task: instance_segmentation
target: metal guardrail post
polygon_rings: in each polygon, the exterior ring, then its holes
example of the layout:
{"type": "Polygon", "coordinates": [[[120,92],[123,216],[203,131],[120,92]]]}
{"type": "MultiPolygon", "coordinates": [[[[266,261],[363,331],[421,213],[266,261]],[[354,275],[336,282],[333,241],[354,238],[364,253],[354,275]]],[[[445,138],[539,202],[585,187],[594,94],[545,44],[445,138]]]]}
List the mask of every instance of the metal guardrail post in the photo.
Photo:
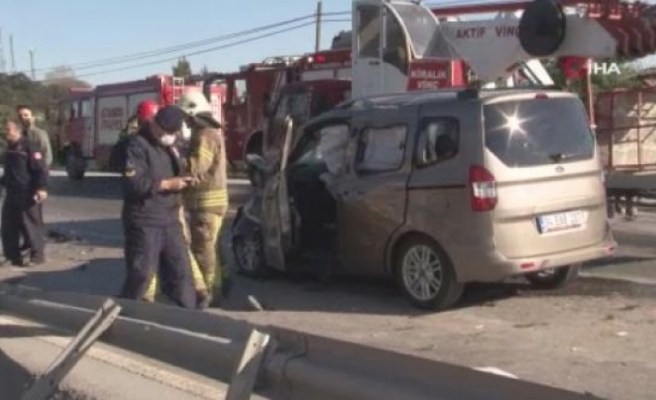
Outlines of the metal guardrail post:
{"type": "Polygon", "coordinates": [[[253,328],[246,344],[242,357],[230,383],[225,400],[247,400],[251,398],[266,350],[271,344],[271,339],[270,335],[261,332],[253,328]]]}
{"type": "Polygon", "coordinates": [[[77,363],[85,354],[102,334],[111,326],[121,311],[121,307],[112,300],[108,298],[103,305],[80,331],[67,347],[58,356],[52,363],[43,375],[37,379],[27,392],[23,395],[22,400],[45,400],[49,398],[69,372],[74,368],[77,363]]]}

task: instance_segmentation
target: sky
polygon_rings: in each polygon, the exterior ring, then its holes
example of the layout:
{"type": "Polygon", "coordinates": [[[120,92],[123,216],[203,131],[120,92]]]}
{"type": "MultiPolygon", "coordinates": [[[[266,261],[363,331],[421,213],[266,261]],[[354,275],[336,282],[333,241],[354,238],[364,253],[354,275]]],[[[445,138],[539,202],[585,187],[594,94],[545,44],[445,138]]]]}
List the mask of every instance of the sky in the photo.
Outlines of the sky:
{"type": "MultiPolygon", "coordinates": [[[[316,0],[198,0],[187,2],[179,0],[22,0],[4,2],[0,16],[0,27],[7,68],[11,70],[9,35],[13,36],[16,70],[30,75],[30,50],[33,49],[36,78],[40,79],[54,67],[65,65],[73,67],[78,77],[95,85],[140,79],[159,73],[169,74],[175,58],[188,54],[262,35],[267,37],[240,45],[187,57],[196,73],[205,65],[209,71],[231,72],[248,63],[260,61],[269,56],[302,54],[314,50],[315,28],[313,24],[297,30],[277,35],[269,35],[273,31],[313,22],[311,18],[277,28],[229,40],[217,41],[200,46],[184,48],[118,63],[106,60],[207,40],[299,17],[308,16],[316,11],[316,0]]],[[[338,22],[325,22],[322,37],[322,48],[328,48],[334,35],[341,30],[350,29],[350,14],[324,17],[338,22]]],[[[323,0],[323,12],[350,12],[352,0],[323,0]]],[[[443,0],[438,3],[485,2],[500,0],[443,0]]]]}
{"type": "MultiPolygon", "coordinates": [[[[197,0],[188,2],[177,0],[145,0],[137,1],[115,0],[23,0],[3,2],[0,25],[7,68],[11,69],[9,35],[13,36],[16,70],[30,74],[30,48],[33,52],[37,79],[42,79],[45,72],[59,65],[72,66],[79,77],[93,84],[111,83],[143,78],[160,73],[171,73],[172,60],[148,66],[139,65],[178,57],[190,52],[203,50],[313,21],[310,19],[251,35],[122,63],[96,63],[99,61],[210,39],[311,14],[316,11],[316,0],[197,0]]],[[[268,37],[248,43],[187,58],[195,72],[205,66],[211,71],[230,72],[247,63],[260,61],[268,56],[300,54],[313,51],[315,43],[315,26],[311,25],[294,31],[268,37]]],[[[333,35],[342,30],[350,29],[350,22],[325,22],[322,37],[322,47],[329,48],[333,35]]],[[[323,12],[350,12],[351,0],[323,0],[323,12]]],[[[350,14],[326,17],[326,19],[350,20],[350,14]]]]}

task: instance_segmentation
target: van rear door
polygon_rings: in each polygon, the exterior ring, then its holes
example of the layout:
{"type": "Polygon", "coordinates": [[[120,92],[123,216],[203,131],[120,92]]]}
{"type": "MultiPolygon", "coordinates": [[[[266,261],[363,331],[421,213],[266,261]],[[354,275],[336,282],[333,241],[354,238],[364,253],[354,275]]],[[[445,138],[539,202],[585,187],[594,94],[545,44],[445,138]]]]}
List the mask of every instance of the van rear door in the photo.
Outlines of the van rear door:
{"type": "Polygon", "coordinates": [[[485,167],[495,177],[498,199],[492,214],[492,228],[498,251],[509,259],[539,256],[591,246],[603,242],[606,232],[605,191],[593,133],[589,125],[584,107],[579,99],[569,94],[557,93],[547,95],[534,93],[530,95],[514,96],[484,104],[483,109],[485,128],[485,167]]]}

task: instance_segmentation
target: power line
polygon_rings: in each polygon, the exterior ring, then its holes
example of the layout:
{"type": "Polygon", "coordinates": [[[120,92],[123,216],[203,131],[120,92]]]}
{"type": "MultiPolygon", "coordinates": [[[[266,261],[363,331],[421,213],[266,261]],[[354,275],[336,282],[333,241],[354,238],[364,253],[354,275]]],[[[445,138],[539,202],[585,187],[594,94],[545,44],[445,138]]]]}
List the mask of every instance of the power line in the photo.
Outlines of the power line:
{"type": "MultiPolygon", "coordinates": [[[[117,68],[94,72],[75,76],[81,78],[93,76],[102,75],[109,73],[120,72],[138,68],[162,64],[178,60],[181,57],[190,57],[211,52],[222,50],[228,48],[262,39],[300,29],[309,26],[314,25],[315,21],[305,23],[271,32],[250,38],[207,49],[197,51],[154,61],[117,68]]],[[[322,22],[350,22],[350,19],[327,19],[322,22]]]]}
{"type": "MultiPolygon", "coordinates": [[[[185,51],[190,49],[204,46],[218,42],[237,38],[243,36],[268,30],[302,21],[307,19],[316,18],[316,14],[310,14],[298,17],[291,19],[249,29],[220,36],[176,45],[152,50],[139,52],[121,56],[74,64],[70,66],[74,71],[85,70],[136,61],[144,59],[156,57],[161,55],[185,51]]],[[[333,16],[351,14],[345,10],[344,12],[338,12],[324,13],[324,15],[333,16]]],[[[48,71],[52,68],[43,68],[36,70],[43,72],[48,71]]],[[[26,71],[21,72],[26,74],[26,71]]]]}

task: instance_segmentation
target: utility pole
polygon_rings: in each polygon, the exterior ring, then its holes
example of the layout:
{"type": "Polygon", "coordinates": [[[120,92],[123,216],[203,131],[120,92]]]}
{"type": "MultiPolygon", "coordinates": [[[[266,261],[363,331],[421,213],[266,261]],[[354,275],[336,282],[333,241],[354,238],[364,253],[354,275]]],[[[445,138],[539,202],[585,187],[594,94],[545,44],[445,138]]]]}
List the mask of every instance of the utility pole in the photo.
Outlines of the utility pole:
{"type": "Polygon", "coordinates": [[[16,66],[15,59],[14,46],[13,35],[10,35],[10,53],[12,69],[12,73],[16,73],[16,66]]]}
{"type": "Polygon", "coordinates": [[[34,82],[36,79],[35,69],[34,56],[34,49],[30,49],[29,51],[30,61],[31,77],[34,82]]]}
{"type": "Polygon", "coordinates": [[[321,47],[321,39],[322,19],[322,0],[317,0],[316,18],[315,51],[316,52],[320,51],[321,47]]]}
{"type": "Polygon", "coordinates": [[[2,31],[2,29],[0,29],[0,73],[6,73],[7,71],[6,59],[5,58],[4,43],[2,31]]]}

